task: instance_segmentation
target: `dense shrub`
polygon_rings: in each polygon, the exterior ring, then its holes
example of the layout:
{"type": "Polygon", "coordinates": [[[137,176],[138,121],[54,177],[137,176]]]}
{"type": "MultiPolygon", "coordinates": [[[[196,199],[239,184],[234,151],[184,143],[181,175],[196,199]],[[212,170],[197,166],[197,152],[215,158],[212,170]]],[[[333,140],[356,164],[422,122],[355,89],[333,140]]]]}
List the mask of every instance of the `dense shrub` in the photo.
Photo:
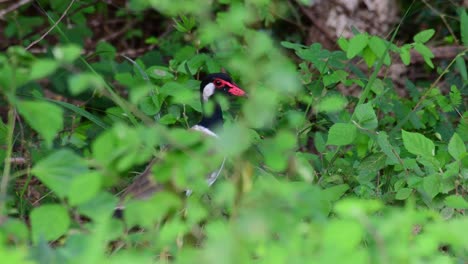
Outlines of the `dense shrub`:
{"type": "MultiPolygon", "coordinates": [[[[114,10],[99,2],[37,1],[36,7],[44,11],[44,15],[30,16],[27,7],[14,14],[4,31],[5,36],[22,40],[0,54],[0,84],[5,122],[0,123],[1,157],[5,160],[0,189],[0,259],[2,263],[135,263],[171,262],[188,263],[283,263],[287,262],[350,263],[460,263],[468,261],[467,219],[468,161],[466,146],[468,139],[466,48],[468,44],[468,20],[465,10],[459,9],[460,40],[465,46],[455,58],[436,64],[428,44],[436,31],[432,29],[421,30],[408,44],[395,41],[399,25],[388,39],[357,31],[351,39],[338,38],[339,51],[325,50],[318,42],[308,46],[290,41],[277,41],[270,29],[276,11],[287,14],[290,7],[281,1],[224,1],[211,5],[211,1],[134,1],[125,8],[114,10]],[[226,123],[217,140],[194,136],[185,129],[199,122],[201,108],[199,97],[199,75],[226,70],[249,94],[249,99],[223,103],[226,123]],[[137,28],[127,27],[123,38],[143,39],[154,49],[136,57],[122,55],[110,42],[102,41],[91,51],[85,40],[93,37],[88,22],[96,17],[124,17],[130,25],[143,20],[152,9],[158,11],[158,22],[171,30],[150,37],[137,28]],[[123,220],[113,217],[119,191],[155,157],[160,161],[152,168],[155,180],[168,188],[149,199],[127,201],[123,220]],[[406,79],[404,89],[409,96],[401,96],[391,78],[381,73],[398,61],[411,68],[411,54],[419,53],[433,78],[416,84],[406,79]],[[202,176],[212,169],[212,160],[228,159],[221,179],[210,189],[205,186],[202,176]],[[37,29],[48,21],[52,29],[39,44],[33,42],[41,36],[37,29]],[[42,54],[32,53],[31,49],[39,45],[47,50],[42,54]],[[206,156],[207,147],[217,150],[214,156],[206,156]],[[190,187],[194,193],[187,198],[182,192],[190,187]],[[188,172],[201,177],[191,179],[188,172]]],[[[407,16],[403,15],[399,24],[404,25],[407,16]]]]}

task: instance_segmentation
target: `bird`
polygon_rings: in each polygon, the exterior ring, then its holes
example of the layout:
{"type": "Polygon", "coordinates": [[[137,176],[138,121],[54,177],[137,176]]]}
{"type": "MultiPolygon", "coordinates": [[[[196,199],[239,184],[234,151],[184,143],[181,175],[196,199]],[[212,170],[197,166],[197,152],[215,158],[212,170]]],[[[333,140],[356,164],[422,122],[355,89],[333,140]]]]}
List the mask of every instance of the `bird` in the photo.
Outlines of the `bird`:
{"type": "MultiPolygon", "coordinates": [[[[225,73],[212,73],[205,76],[200,83],[200,99],[202,107],[202,118],[200,122],[189,129],[191,130],[198,131],[208,136],[218,138],[215,130],[222,126],[223,122],[223,116],[222,109],[219,103],[215,98],[217,95],[228,97],[246,97],[247,93],[237,85],[233,81],[229,74],[225,73]],[[213,103],[213,111],[208,112],[206,108],[208,103],[213,103]]],[[[136,176],[132,183],[124,190],[121,196],[122,201],[130,196],[139,199],[145,199],[150,197],[156,192],[163,190],[163,186],[155,182],[152,175],[152,167],[159,160],[153,159],[147,166],[143,172],[136,176]]],[[[216,181],[224,166],[225,159],[224,158],[218,169],[208,174],[206,178],[206,181],[209,187],[216,181]]],[[[187,189],[185,192],[187,196],[191,194],[191,190],[187,189]]],[[[124,206],[118,206],[116,210],[122,210],[124,206]]]]}

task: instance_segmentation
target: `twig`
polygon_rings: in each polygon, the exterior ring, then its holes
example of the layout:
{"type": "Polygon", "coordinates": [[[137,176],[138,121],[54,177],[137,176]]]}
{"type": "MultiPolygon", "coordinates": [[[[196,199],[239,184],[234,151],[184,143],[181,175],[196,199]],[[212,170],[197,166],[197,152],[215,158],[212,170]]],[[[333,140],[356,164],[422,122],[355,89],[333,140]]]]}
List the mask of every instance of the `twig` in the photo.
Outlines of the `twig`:
{"type": "Polygon", "coordinates": [[[0,10],[0,19],[4,19],[4,16],[10,12],[11,12],[19,8],[24,5],[29,3],[33,1],[31,0],[21,0],[15,4],[12,5],[6,8],[7,9],[0,10]]]}
{"type": "Polygon", "coordinates": [[[59,19],[53,24],[51,28],[44,33],[40,38],[34,41],[29,45],[26,48],[26,50],[30,49],[33,46],[45,38],[60,22],[65,16],[75,1],[76,0],[71,0],[70,4],[67,7],[59,19]]]}
{"type": "Polygon", "coordinates": [[[124,34],[129,30],[127,29],[129,29],[135,25],[135,22],[128,22],[122,29],[104,37],[99,40],[98,42],[104,41],[107,42],[111,40],[115,39],[124,34]]]}
{"type": "Polygon", "coordinates": [[[446,19],[445,20],[446,15],[441,12],[440,11],[436,9],[425,0],[422,0],[423,3],[430,9],[439,16],[445,25],[447,29],[450,33],[454,40],[456,44],[459,44],[459,42],[457,37],[450,26],[446,19]]]}

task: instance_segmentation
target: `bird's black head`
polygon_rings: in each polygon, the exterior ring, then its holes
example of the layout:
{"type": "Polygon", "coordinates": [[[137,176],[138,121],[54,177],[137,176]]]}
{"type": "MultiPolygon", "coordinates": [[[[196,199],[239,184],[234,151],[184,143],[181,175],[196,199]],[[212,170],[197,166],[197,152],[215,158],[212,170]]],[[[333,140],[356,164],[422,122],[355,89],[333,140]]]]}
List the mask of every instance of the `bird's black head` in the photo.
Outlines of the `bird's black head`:
{"type": "Polygon", "coordinates": [[[234,83],[229,75],[225,73],[213,73],[208,75],[204,77],[200,85],[200,91],[202,102],[208,101],[214,94],[221,93],[231,96],[244,96],[247,94],[234,83]]]}

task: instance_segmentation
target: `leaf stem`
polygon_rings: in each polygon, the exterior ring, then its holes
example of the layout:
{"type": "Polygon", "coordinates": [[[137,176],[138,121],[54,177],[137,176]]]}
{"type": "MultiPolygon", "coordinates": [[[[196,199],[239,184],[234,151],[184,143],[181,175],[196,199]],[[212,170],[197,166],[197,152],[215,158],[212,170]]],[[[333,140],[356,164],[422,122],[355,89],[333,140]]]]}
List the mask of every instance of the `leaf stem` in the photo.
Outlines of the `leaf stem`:
{"type": "Polygon", "coordinates": [[[13,148],[13,141],[15,124],[16,114],[16,110],[14,106],[10,104],[10,108],[8,112],[7,135],[7,148],[4,163],[4,169],[3,174],[0,185],[0,224],[4,219],[5,214],[6,216],[6,204],[8,185],[11,169],[11,160],[13,148]]]}

